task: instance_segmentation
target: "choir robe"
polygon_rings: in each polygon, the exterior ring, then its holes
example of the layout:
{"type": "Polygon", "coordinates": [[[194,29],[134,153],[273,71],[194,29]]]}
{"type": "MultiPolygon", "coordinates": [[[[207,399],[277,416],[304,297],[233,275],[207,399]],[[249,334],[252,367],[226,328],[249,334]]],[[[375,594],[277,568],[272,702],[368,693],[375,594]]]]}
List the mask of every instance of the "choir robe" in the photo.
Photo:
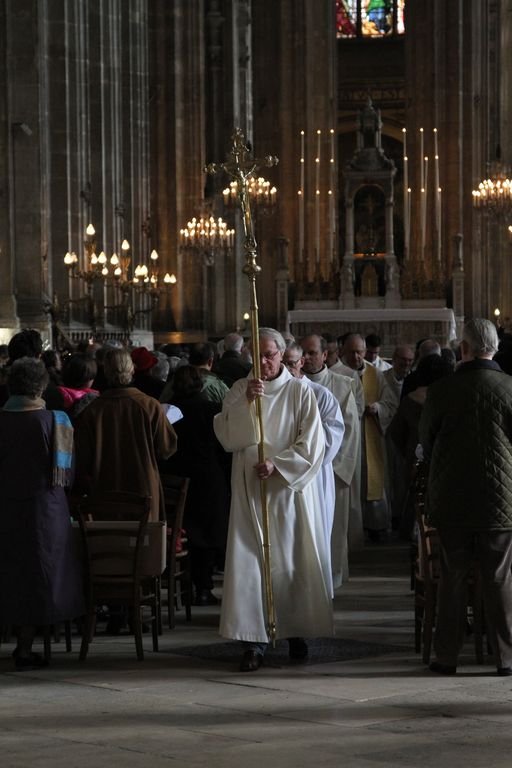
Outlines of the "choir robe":
{"type": "Polygon", "coordinates": [[[335,500],[335,483],[332,463],[341,447],[345,430],[344,420],[338,402],[332,393],[325,387],[302,376],[301,381],[312,388],[316,399],[324,432],[325,444],[325,452],[321,469],[317,476],[317,481],[323,516],[315,518],[319,521],[317,544],[322,554],[321,560],[324,567],[324,578],[329,587],[331,596],[333,593],[333,584],[331,558],[331,538],[334,522],[335,500]]]}
{"type": "MultiPolygon", "coordinates": [[[[325,441],[317,404],[312,390],[296,379],[283,367],[278,377],[265,383],[265,392],[261,399],[265,441],[264,456],[275,464],[275,470],[265,483],[268,502],[272,576],[276,623],[277,638],[327,636],[334,633],[331,596],[325,580],[316,534],[322,514],[315,478],[322,465],[325,441]]],[[[255,403],[249,403],[246,396],[247,379],[237,380],[224,399],[222,412],[215,417],[214,430],[225,451],[233,452],[232,479],[232,499],[226,558],[220,629],[221,636],[252,642],[266,642],[268,638],[263,561],[260,483],[254,467],[258,462],[259,433],[255,403]]]]}
{"type": "Polygon", "coordinates": [[[353,549],[361,548],[363,544],[362,515],[360,501],[358,466],[360,462],[360,424],[355,395],[355,382],[353,378],[338,374],[325,366],[319,372],[307,375],[308,379],[325,387],[332,393],[339,403],[345,426],[344,438],[340,449],[335,456],[332,463],[335,477],[335,508],[331,539],[331,557],[333,582],[334,588],[340,587],[343,581],[348,579],[348,558],[349,538],[353,549]]]}

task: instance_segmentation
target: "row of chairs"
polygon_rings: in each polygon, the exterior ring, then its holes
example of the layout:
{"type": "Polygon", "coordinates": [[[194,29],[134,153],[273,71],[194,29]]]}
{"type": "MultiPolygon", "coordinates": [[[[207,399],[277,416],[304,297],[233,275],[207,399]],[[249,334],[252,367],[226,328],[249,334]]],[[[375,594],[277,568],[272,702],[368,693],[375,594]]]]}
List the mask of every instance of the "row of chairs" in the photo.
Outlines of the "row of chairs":
{"type": "MultiPolygon", "coordinates": [[[[166,522],[149,522],[151,499],[137,494],[113,492],[71,499],[71,512],[76,533],[77,555],[82,563],[86,610],[82,626],[80,659],[85,660],[95,633],[97,611],[100,606],[121,607],[128,610],[134,636],[137,658],[143,661],[143,619],[151,624],[153,650],[158,651],[159,636],[162,632],[162,592],[167,592],[167,623],[172,630],[176,624],[176,611],[184,607],[186,620],[191,621],[192,589],[190,553],[183,522],[189,479],[163,474],[166,522]]],[[[45,659],[51,659],[51,644],[60,640],[61,627],[42,627],[45,659]]],[[[72,650],[70,621],[63,626],[67,652],[72,650]]],[[[0,642],[9,640],[11,633],[11,627],[0,627],[0,642]]]]}

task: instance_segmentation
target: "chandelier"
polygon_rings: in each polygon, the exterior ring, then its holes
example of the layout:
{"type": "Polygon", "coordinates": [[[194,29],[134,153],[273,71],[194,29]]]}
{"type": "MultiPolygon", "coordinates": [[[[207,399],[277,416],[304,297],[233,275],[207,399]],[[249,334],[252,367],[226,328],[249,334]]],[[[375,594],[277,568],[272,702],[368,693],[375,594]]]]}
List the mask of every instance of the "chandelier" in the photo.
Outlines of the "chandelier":
{"type": "MultiPolygon", "coordinates": [[[[247,178],[247,190],[252,205],[270,207],[275,205],[277,192],[276,186],[272,186],[269,181],[262,177],[256,177],[252,175],[247,178]]],[[[238,189],[238,181],[232,180],[228,187],[223,190],[223,197],[225,205],[233,205],[237,203],[239,194],[238,189]]]]}
{"type": "Polygon", "coordinates": [[[512,180],[510,179],[508,169],[498,160],[489,165],[489,177],[480,182],[477,189],[472,191],[473,199],[473,204],[477,209],[486,210],[498,217],[509,215],[512,211],[512,180]]]}
{"type": "Polygon", "coordinates": [[[152,250],[147,263],[138,263],[132,271],[131,247],[126,238],[122,240],[119,256],[115,251],[109,259],[103,249],[97,254],[96,233],[94,226],[90,223],[85,230],[83,263],[74,251],[67,252],[64,257],[64,264],[68,270],[69,284],[69,298],[67,302],[68,320],[72,320],[71,309],[72,304],[83,305],[87,309],[88,322],[95,331],[97,324],[106,324],[107,316],[116,318],[127,330],[133,330],[136,316],[150,314],[158,303],[160,294],[178,282],[175,275],[167,272],[162,278],[158,264],[159,255],[156,250],[152,250]],[[73,280],[83,281],[87,287],[86,294],[73,298],[73,280]],[[98,294],[94,289],[95,282],[103,286],[102,302],[98,302],[98,294]],[[135,295],[140,297],[137,302],[139,308],[134,308],[135,295]]]}
{"type": "MultiPolygon", "coordinates": [[[[139,263],[135,268],[131,277],[130,274],[131,257],[130,252],[131,248],[129,243],[125,238],[121,244],[121,257],[114,252],[109,259],[103,250],[98,254],[96,252],[95,227],[90,223],[85,230],[84,249],[84,264],[80,268],[78,256],[75,252],[67,252],[64,257],[64,263],[68,269],[70,277],[83,280],[89,285],[98,280],[105,282],[110,278],[124,293],[133,287],[142,292],[148,292],[159,288],[160,274],[157,265],[159,256],[156,250],[152,250],[150,256],[150,265],[139,263]]],[[[176,283],[176,276],[166,273],[161,281],[166,285],[176,283]]]]}
{"type": "Polygon", "coordinates": [[[215,257],[222,252],[226,252],[233,247],[235,230],[228,227],[227,223],[220,217],[216,219],[212,216],[202,215],[198,218],[194,217],[187,223],[186,227],[180,230],[180,246],[182,250],[195,256],[202,257],[206,266],[212,266],[215,262],[215,257]]]}

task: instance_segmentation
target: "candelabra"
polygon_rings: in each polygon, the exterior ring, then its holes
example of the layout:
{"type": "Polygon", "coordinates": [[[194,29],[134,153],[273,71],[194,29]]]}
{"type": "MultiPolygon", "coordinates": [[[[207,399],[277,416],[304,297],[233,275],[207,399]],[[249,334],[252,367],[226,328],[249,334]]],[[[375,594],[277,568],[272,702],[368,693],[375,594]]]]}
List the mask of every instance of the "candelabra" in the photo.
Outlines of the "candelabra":
{"type": "Polygon", "coordinates": [[[473,203],[476,208],[489,211],[493,215],[498,218],[510,216],[512,212],[512,182],[509,176],[509,172],[507,167],[502,165],[500,161],[497,160],[489,164],[489,176],[480,182],[477,189],[472,191],[473,199],[473,203]]]}
{"type": "MultiPolygon", "coordinates": [[[[268,210],[276,204],[277,188],[271,185],[271,183],[263,177],[258,177],[251,175],[247,180],[247,193],[251,201],[251,206],[255,206],[264,210],[268,210]]],[[[232,180],[228,187],[223,190],[223,198],[226,206],[234,206],[238,204],[239,194],[238,184],[237,180],[232,180]]]]}
{"type": "Polygon", "coordinates": [[[131,247],[126,238],[121,242],[120,256],[114,252],[109,259],[104,251],[96,252],[96,233],[93,225],[89,224],[85,231],[83,264],[81,266],[77,253],[68,251],[64,257],[64,263],[68,269],[69,287],[69,298],[67,302],[69,320],[71,320],[71,308],[73,304],[86,305],[88,312],[88,322],[94,333],[99,320],[105,325],[108,313],[120,314],[121,324],[128,330],[133,330],[137,316],[149,314],[155,309],[161,294],[177,282],[175,275],[167,273],[161,279],[158,264],[159,255],[156,250],[152,250],[149,259],[149,264],[139,263],[132,271],[131,247]],[[83,281],[87,287],[85,295],[73,298],[73,280],[83,281]],[[101,284],[103,288],[103,312],[98,312],[94,284],[101,284]],[[134,309],[135,296],[149,297],[150,303],[142,308],[134,309]],[[109,288],[114,300],[112,304],[108,304],[109,288]]]}
{"type": "Polygon", "coordinates": [[[198,218],[194,217],[187,223],[186,227],[180,230],[180,246],[183,251],[202,258],[205,266],[213,266],[217,255],[221,252],[229,250],[233,246],[235,230],[229,228],[226,222],[220,217],[216,219],[212,216],[202,216],[198,218]]]}

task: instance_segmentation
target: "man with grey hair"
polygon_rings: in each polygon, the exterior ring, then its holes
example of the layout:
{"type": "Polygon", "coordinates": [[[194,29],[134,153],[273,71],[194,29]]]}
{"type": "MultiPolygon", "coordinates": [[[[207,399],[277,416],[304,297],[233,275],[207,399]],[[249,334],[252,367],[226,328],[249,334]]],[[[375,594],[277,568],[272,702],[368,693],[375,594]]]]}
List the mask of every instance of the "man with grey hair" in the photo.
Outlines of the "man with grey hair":
{"type": "Polygon", "coordinates": [[[223,636],[244,641],[244,650],[240,666],[241,671],[252,672],[261,666],[268,639],[264,581],[261,496],[262,484],[268,502],[273,584],[277,637],[289,639],[291,659],[304,659],[308,648],[302,637],[332,635],[334,630],[330,589],[326,583],[317,535],[321,507],[315,478],[322,465],[325,443],[321,420],[313,391],[291,375],[282,362],[285,346],[283,336],[273,329],[261,328],[259,342],[261,378],[250,375],[235,382],[224,399],[222,412],[215,417],[214,428],[217,437],[225,450],[233,453],[232,474],[232,498],[226,558],[220,630],[223,636]],[[256,407],[256,398],[260,398],[264,429],[265,447],[264,461],[260,461],[258,452],[259,428],[256,407]]]}
{"type": "Polygon", "coordinates": [[[239,379],[244,378],[248,375],[252,365],[242,358],[242,350],[244,346],[244,339],[239,333],[230,333],[223,340],[224,351],[221,358],[216,361],[213,370],[229,388],[239,379]]]}
{"type": "Polygon", "coordinates": [[[476,552],[480,565],[488,628],[487,635],[493,647],[498,674],[512,676],[512,380],[492,359],[498,347],[497,329],[489,320],[477,318],[466,323],[461,344],[461,363],[454,375],[440,380],[429,387],[420,423],[420,440],[429,463],[427,510],[430,523],[438,529],[440,542],[440,576],[435,642],[436,660],[429,666],[432,671],[443,674],[454,674],[464,638],[466,611],[466,583],[476,552]]]}

